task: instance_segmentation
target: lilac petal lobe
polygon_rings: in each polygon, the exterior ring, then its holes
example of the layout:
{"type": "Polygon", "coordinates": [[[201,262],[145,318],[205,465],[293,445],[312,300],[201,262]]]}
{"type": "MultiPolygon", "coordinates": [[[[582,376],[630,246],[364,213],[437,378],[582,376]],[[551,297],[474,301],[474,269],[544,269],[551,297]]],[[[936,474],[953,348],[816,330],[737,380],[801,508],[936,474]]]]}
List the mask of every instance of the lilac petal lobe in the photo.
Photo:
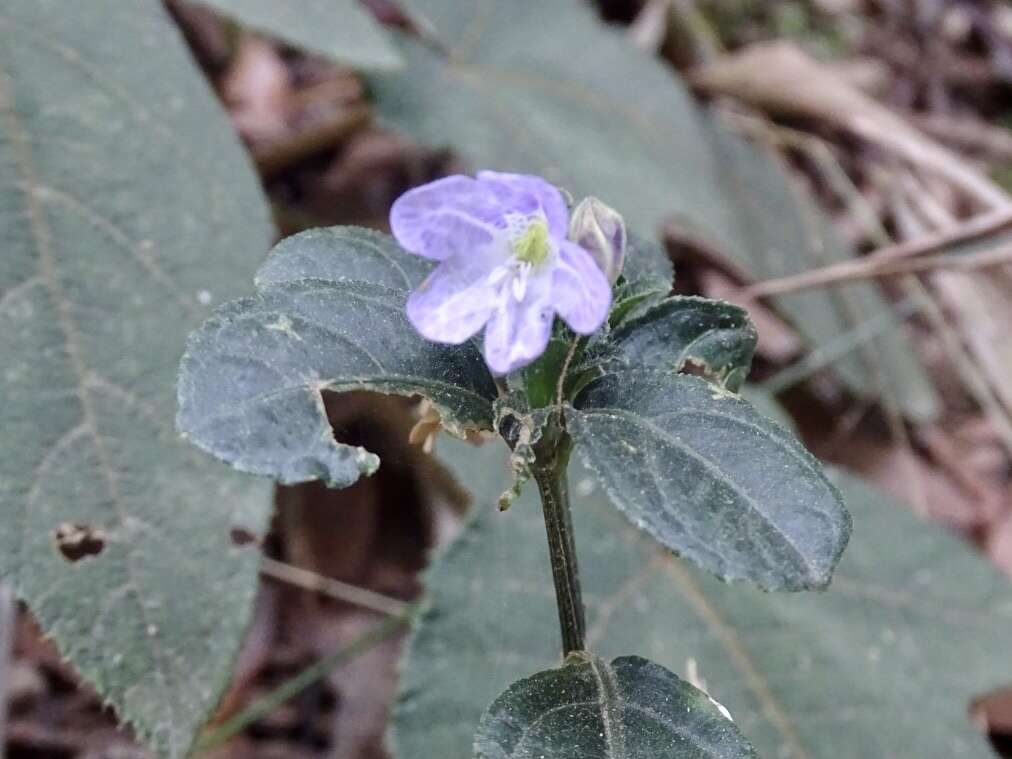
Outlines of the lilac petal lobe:
{"type": "Polygon", "coordinates": [[[552,299],[554,307],[566,323],[578,334],[588,335],[600,328],[607,316],[611,305],[611,288],[605,275],[588,252],[571,241],[561,241],[553,275],[553,288],[552,299]]]}
{"type": "Polygon", "coordinates": [[[437,342],[451,344],[462,343],[479,331],[489,318],[494,308],[497,288],[489,277],[503,258],[494,245],[473,250],[471,255],[459,255],[443,261],[408,298],[406,309],[409,321],[424,338],[437,342]]]}
{"type": "Polygon", "coordinates": [[[552,279],[550,270],[540,274],[534,274],[528,279],[523,299],[518,301],[511,293],[498,301],[489,319],[484,336],[484,354],[486,362],[494,375],[503,375],[529,364],[545,351],[551,334],[554,314],[551,301],[552,279]]]}
{"type": "Polygon", "coordinates": [[[390,224],[392,233],[402,247],[411,252],[433,260],[443,260],[476,247],[489,244],[501,230],[506,228],[509,208],[504,206],[491,188],[468,176],[453,175],[412,189],[400,196],[391,207],[390,224]]]}
{"type": "Polygon", "coordinates": [[[538,176],[488,171],[477,172],[477,181],[489,187],[496,195],[502,204],[517,213],[529,215],[541,210],[547,219],[550,235],[556,239],[564,239],[568,229],[569,214],[566,202],[561,193],[555,186],[538,176]]]}

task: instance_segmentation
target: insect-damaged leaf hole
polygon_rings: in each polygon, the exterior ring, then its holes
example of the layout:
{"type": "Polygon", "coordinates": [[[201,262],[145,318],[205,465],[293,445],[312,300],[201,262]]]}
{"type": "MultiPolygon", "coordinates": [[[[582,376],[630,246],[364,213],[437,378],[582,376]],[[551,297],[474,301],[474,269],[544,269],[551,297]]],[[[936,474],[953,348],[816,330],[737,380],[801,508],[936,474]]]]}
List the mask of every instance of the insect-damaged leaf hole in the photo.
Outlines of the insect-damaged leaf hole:
{"type": "Polygon", "coordinates": [[[105,532],[100,528],[89,525],[65,522],[57,526],[53,533],[53,537],[56,547],[65,559],[71,562],[76,562],[88,556],[98,555],[105,548],[105,532]]]}
{"type": "Polygon", "coordinates": [[[690,356],[684,362],[677,372],[683,374],[700,377],[702,379],[712,382],[719,382],[719,376],[717,372],[713,371],[707,363],[690,356]]]}
{"type": "Polygon", "coordinates": [[[234,526],[229,530],[230,539],[233,545],[241,547],[252,544],[259,544],[260,540],[254,532],[242,526],[234,526]]]}

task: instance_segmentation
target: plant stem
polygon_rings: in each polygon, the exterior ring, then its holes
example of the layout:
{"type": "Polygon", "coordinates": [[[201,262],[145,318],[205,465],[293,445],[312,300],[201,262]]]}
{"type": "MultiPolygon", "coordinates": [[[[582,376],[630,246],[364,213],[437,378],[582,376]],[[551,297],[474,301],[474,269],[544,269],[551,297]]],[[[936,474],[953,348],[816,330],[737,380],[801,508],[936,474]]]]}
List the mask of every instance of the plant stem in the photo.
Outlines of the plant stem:
{"type": "Polygon", "coordinates": [[[548,541],[550,558],[558,608],[563,651],[563,655],[585,648],[585,620],[570,509],[566,468],[569,446],[567,441],[557,446],[548,460],[536,462],[532,469],[541,497],[548,541]]]}

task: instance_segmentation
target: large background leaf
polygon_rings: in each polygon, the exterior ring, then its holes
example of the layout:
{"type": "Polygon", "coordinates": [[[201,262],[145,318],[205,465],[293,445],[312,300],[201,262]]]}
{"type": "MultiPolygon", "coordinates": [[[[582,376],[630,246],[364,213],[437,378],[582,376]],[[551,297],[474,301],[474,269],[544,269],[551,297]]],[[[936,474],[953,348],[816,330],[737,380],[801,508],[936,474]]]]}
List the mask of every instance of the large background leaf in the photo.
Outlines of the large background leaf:
{"type": "MultiPolygon", "coordinates": [[[[633,229],[648,233],[673,216],[687,233],[719,248],[750,276],[761,281],[851,256],[819,211],[793,188],[769,157],[723,129],[708,113],[698,108],[682,84],[660,63],[634,51],[617,30],[605,28],[581,0],[487,0],[464,4],[451,0],[411,0],[410,6],[427,19],[447,53],[410,41],[402,47],[409,67],[402,73],[372,78],[380,117],[427,143],[455,147],[478,168],[535,172],[565,187],[577,197],[595,194],[624,214],[633,229]]],[[[929,418],[937,410],[933,390],[899,328],[887,329],[869,350],[848,355],[834,365],[854,389],[875,393],[878,364],[887,387],[904,388],[899,400],[910,415],[929,418]]],[[[780,298],[778,303],[814,345],[820,345],[888,308],[875,287],[858,283],[834,292],[813,291],[780,298]]]]}
{"type": "Polygon", "coordinates": [[[388,69],[402,66],[402,60],[381,26],[367,9],[357,0],[300,0],[296,2],[281,0],[198,0],[201,4],[212,7],[246,25],[293,45],[361,69],[388,69]]]}
{"type": "MultiPolygon", "coordinates": [[[[993,755],[984,736],[971,724],[966,712],[971,696],[1012,681],[1012,662],[1007,655],[1012,609],[1010,583],[969,548],[936,526],[922,522],[877,491],[842,473],[836,476],[854,516],[855,532],[828,592],[770,595],[743,585],[727,585],[683,564],[629,526],[603,497],[593,477],[575,466],[571,472],[578,553],[588,608],[588,645],[600,656],[640,654],[684,676],[692,658],[713,697],[725,706],[762,757],[790,759],[866,759],[876,757],[984,759],[993,755]]],[[[452,469],[476,494],[472,524],[427,574],[431,606],[412,637],[402,668],[401,696],[394,714],[392,742],[398,758],[470,759],[471,738],[483,709],[512,681],[558,663],[558,631],[542,519],[531,488],[504,515],[495,511],[495,499],[507,476],[504,451],[490,445],[478,450],[446,439],[438,447],[452,469]]]]}
{"type": "Polygon", "coordinates": [[[270,492],[264,483],[239,477],[179,440],[173,426],[176,370],[187,332],[204,318],[213,302],[236,295],[269,245],[272,230],[258,184],[224,118],[159,2],[9,0],[0,7],[0,305],[0,569],[78,671],[164,756],[181,756],[219,695],[241,639],[257,584],[257,551],[232,547],[228,532],[233,525],[260,532],[269,510],[270,492]],[[56,546],[57,534],[101,552],[69,561],[56,546]]]}
{"type": "Polygon", "coordinates": [[[345,487],[375,470],[380,462],[372,452],[334,440],[322,396],[324,389],[339,392],[358,389],[427,397],[441,414],[444,425],[462,435],[469,429],[491,429],[495,385],[475,344],[441,345],[423,339],[408,322],[404,307],[407,296],[431,265],[403,250],[389,236],[350,226],[306,231],[282,241],[257,275],[258,294],[223,305],[190,339],[180,369],[178,427],[190,440],[240,470],[273,477],[286,484],[321,479],[335,487],[345,487]]]}

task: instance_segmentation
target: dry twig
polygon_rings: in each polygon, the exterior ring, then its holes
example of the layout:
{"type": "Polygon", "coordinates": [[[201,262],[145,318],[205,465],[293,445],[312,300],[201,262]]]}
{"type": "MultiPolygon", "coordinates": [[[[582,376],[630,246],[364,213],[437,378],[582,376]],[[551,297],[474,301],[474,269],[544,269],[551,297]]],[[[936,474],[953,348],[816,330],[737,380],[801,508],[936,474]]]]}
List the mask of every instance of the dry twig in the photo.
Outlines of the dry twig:
{"type": "Polygon", "coordinates": [[[830,68],[811,58],[791,43],[782,42],[753,46],[738,54],[724,58],[691,73],[690,82],[708,93],[735,97],[769,113],[814,119],[849,132],[890,151],[908,163],[943,177],[987,208],[1008,208],[1010,201],[1008,195],[964,160],[925,136],[899,116],[845,81],[830,68]]]}
{"type": "Polygon", "coordinates": [[[742,298],[761,298],[860,280],[910,274],[924,271],[942,269],[969,271],[1012,263],[1012,246],[1002,246],[969,254],[940,254],[909,259],[893,259],[875,256],[869,256],[783,278],[761,282],[743,289],[740,294],[742,298]]]}
{"type": "Polygon", "coordinates": [[[402,616],[409,606],[406,602],[393,598],[300,568],[264,556],[261,566],[261,574],[275,580],[308,590],[321,593],[331,598],[375,611],[393,617],[402,616]]]}

